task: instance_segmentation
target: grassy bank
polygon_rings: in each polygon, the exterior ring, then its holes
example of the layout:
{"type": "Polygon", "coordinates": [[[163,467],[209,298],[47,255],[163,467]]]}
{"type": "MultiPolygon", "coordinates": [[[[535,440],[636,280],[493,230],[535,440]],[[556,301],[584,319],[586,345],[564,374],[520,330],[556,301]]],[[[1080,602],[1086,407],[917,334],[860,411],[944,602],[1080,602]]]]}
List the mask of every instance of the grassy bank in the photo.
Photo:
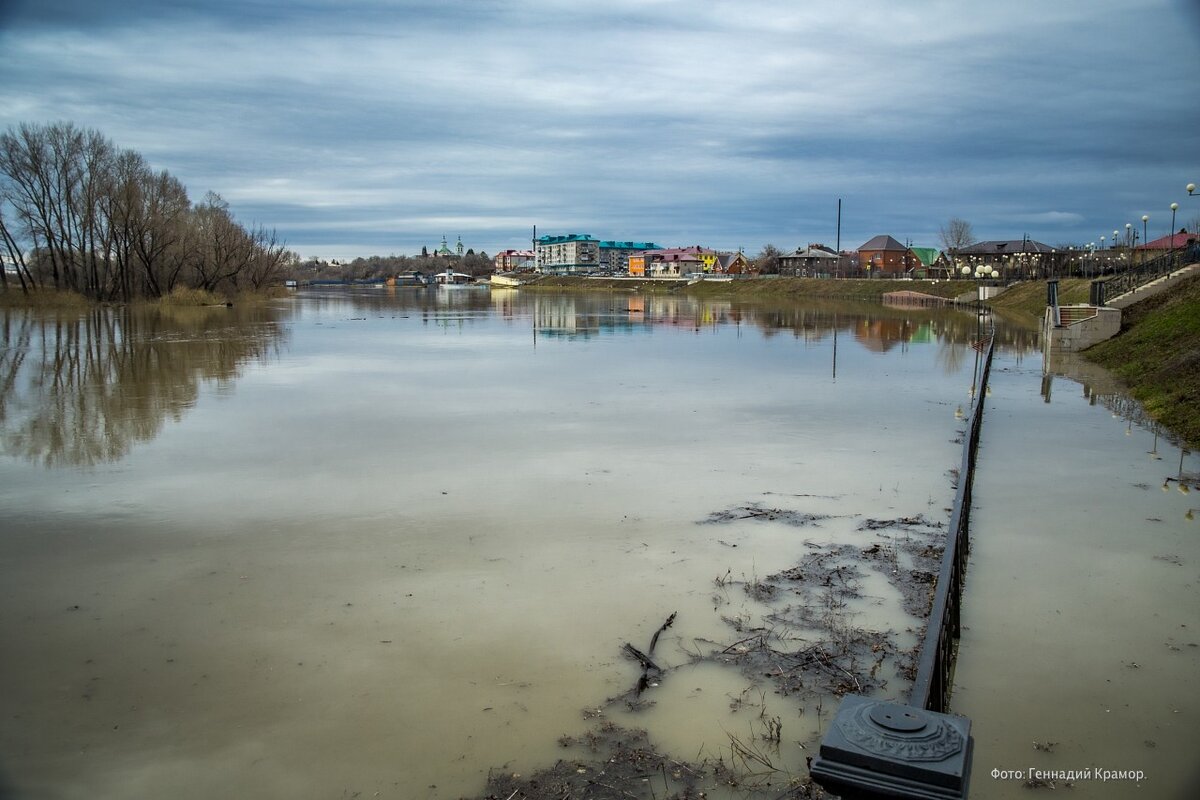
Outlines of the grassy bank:
{"type": "Polygon", "coordinates": [[[1085,356],[1111,370],[1124,381],[1149,414],[1187,442],[1190,447],[1200,448],[1200,275],[1182,283],[1172,290],[1138,303],[1123,311],[1121,331],[1118,336],[1085,351],[1085,356]]]}
{"type": "Polygon", "coordinates": [[[0,292],[0,307],[19,308],[74,309],[84,309],[93,305],[92,301],[80,294],[72,291],[59,291],[51,289],[35,289],[25,293],[17,286],[10,284],[7,290],[0,292]]]}
{"type": "MultiPolygon", "coordinates": [[[[198,289],[178,289],[163,297],[152,299],[139,299],[132,302],[169,307],[188,307],[223,306],[230,304],[250,304],[292,295],[288,290],[280,285],[256,291],[242,291],[232,296],[198,289]]],[[[0,307],[40,308],[53,309],[83,309],[99,305],[121,305],[121,303],[108,303],[93,300],[71,290],[35,289],[23,294],[18,288],[10,285],[9,290],[0,292],[0,307]]]]}
{"type": "MultiPolygon", "coordinates": [[[[993,310],[1022,322],[1037,324],[1041,321],[1046,307],[1047,297],[1047,280],[1022,282],[1013,286],[1003,293],[989,301],[988,304],[993,310]]],[[[1071,278],[1059,280],[1059,304],[1087,303],[1089,299],[1089,279],[1071,278]]]]}

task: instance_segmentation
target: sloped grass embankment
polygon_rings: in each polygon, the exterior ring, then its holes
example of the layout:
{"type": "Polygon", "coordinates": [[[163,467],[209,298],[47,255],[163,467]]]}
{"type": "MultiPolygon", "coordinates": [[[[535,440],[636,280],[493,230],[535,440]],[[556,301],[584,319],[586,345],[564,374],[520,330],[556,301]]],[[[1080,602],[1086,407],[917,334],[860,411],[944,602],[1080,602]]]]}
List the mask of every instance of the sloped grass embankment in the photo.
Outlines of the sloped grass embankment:
{"type": "Polygon", "coordinates": [[[1200,448],[1200,276],[1195,276],[1169,291],[1135,304],[1124,311],[1121,332],[1114,338],[1096,345],[1085,352],[1086,357],[1107,368],[1127,383],[1133,396],[1140,401],[1149,414],[1187,442],[1190,447],[1200,448]]]}

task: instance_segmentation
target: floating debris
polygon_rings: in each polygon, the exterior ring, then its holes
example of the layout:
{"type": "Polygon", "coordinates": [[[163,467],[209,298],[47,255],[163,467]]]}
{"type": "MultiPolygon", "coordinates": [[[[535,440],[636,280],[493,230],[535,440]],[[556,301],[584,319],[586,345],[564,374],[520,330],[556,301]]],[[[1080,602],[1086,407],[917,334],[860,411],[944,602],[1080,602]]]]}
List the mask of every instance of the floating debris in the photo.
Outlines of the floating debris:
{"type": "Polygon", "coordinates": [[[829,515],[808,513],[789,509],[773,508],[766,508],[757,503],[750,503],[745,505],[737,506],[725,510],[712,512],[701,524],[719,524],[751,519],[761,521],[778,521],[790,525],[799,527],[812,526],[824,520],[829,519],[829,515]]]}

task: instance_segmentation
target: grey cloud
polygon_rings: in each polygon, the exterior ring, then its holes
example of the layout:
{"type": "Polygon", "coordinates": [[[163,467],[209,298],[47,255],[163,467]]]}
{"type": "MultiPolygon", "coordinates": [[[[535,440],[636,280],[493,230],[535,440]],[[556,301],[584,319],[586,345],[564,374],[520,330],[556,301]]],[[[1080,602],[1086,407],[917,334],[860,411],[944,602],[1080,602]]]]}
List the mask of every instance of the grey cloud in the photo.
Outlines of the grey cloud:
{"type": "Polygon", "coordinates": [[[968,12],[952,2],[870,3],[850,9],[817,2],[419,2],[82,2],[18,0],[1,5],[0,125],[66,119],[100,130],[183,178],[197,198],[210,188],[226,196],[240,217],[278,229],[294,249],[354,248],[340,255],[385,252],[458,234],[488,252],[526,241],[530,229],[592,231],[595,235],[727,247],[831,241],[837,197],[847,201],[842,244],[853,245],[881,232],[935,246],[937,226],[951,215],[969,218],[980,236],[1003,239],[1026,233],[1051,243],[1110,229],[1141,204],[1158,205],[1175,184],[1200,179],[1194,80],[1200,61],[1180,6],[1159,0],[995,4],[968,12]],[[463,230],[430,229],[448,219],[463,230]]]}

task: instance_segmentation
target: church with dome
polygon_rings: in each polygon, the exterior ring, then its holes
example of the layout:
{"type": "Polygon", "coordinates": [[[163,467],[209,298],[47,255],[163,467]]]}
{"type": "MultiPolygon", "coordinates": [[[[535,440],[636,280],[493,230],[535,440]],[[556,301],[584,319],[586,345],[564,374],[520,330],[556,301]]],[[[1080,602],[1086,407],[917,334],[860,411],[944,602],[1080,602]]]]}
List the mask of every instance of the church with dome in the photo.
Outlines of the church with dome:
{"type": "Polygon", "coordinates": [[[443,236],[440,247],[432,255],[437,258],[458,259],[462,259],[464,252],[464,246],[459,235],[454,251],[450,249],[447,243],[447,238],[443,236]]]}

